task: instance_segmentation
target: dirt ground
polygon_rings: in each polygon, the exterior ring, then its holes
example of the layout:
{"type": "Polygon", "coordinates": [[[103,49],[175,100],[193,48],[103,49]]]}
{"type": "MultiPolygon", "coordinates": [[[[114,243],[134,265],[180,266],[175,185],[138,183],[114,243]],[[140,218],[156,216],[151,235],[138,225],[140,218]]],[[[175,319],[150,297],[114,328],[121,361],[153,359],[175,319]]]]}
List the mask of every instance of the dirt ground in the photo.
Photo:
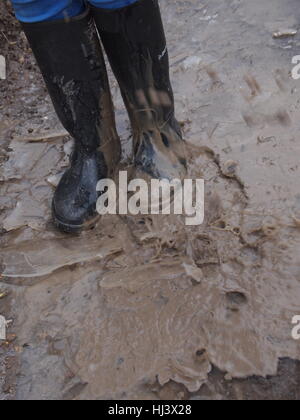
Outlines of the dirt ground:
{"type": "MultiPolygon", "coordinates": [[[[297,0],[230,0],[223,2],[216,0],[162,0],[161,4],[169,46],[172,79],[176,98],[178,118],[182,123],[188,144],[190,176],[204,178],[206,183],[206,220],[201,227],[187,228],[180,217],[104,217],[93,231],[86,232],[80,237],[64,235],[55,231],[51,223],[50,206],[53,189],[66,165],[73,144],[58,122],[28,45],[6,1],[0,3],[0,52],[7,60],[7,80],[0,80],[0,198],[1,246],[0,313],[10,321],[7,341],[0,344],[0,399],[30,400],[35,399],[117,399],[300,400],[300,342],[292,339],[292,318],[300,313],[300,207],[299,168],[300,82],[291,78],[292,57],[300,54],[300,34],[277,39],[273,32],[299,28],[300,12],[297,0]]],[[[119,132],[125,154],[130,146],[129,122],[115,81],[110,74],[119,132]]]]}

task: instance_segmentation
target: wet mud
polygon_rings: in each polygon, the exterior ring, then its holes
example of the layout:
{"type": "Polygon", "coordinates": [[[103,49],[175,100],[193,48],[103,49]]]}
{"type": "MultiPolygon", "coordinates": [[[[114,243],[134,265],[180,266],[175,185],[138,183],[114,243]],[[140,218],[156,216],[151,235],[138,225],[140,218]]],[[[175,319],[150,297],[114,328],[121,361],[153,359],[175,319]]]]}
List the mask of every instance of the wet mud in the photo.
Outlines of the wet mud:
{"type": "MultiPolygon", "coordinates": [[[[300,82],[291,79],[292,57],[300,54],[300,34],[275,38],[273,34],[299,25],[300,11],[296,0],[279,1],[239,0],[200,2],[193,0],[163,0],[161,4],[168,38],[172,78],[177,107],[177,117],[181,122],[188,147],[189,175],[206,179],[206,222],[200,227],[187,227],[180,216],[131,217],[104,216],[93,230],[71,237],[57,232],[51,224],[50,206],[53,190],[68,163],[73,143],[60,126],[22,33],[13,25],[7,3],[1,4],[0,53],[6,56],[8,64],[8,80],[0,82],[1,208],[0,292],[7,294],[0,302],[0,312],[13,321],[9,327],[9,340],[0,347],[0,382],[3,399],[185,399],[299,399],[299,374],[300,342],[292,339],[292,317],[300,314],[300,274],[299,103],[300,82]]],[[[129,159],[131,142],[128,118],[115,80],[110,77],[124,159],[129,159]]]]}

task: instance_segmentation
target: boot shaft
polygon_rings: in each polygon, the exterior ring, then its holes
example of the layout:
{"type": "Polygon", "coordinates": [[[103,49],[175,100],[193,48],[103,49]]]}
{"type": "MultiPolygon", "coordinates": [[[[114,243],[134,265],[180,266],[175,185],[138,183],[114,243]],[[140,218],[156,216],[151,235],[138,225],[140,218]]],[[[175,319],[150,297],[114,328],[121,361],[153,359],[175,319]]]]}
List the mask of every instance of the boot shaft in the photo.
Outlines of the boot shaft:
{"type": "Polygon", "coordinates": [[[140,0],[132,5],[118,10],[107,10],[92,8],[92,13],[112,67],[120,85],[123,96],[131,118],[135,122],[139,121],[144,126],[146,122],[155,119],[162,124],[174,115],[174,100],[169,73],[169,59],[165,35],[159,7],[157,0],[140,0]]]}
{"type": "Polygon", "coordinates": [[[113,70],[119,83],[121,90],[130,118],[133,131],[134,161],[138,174],[146,174],[154,178],[168,179],[183,178],[186,173],[186,160],[185,148],[180,127],[175,118],[174,99],[169,72],[169,59],[164,30],[158,0],[140,0],[132,5],[122,9],[110,11],[93,8],[92,12],[100,35],[113,70]]]}
{"type": "Polygon", "coordinates": [[[106,69],[100,43],[93,20],[88,9],[83,15],[67,20],[29,24],[23,23],[22,26],[43,76],[57,114],[63,125],[75,140],[76,145],[83,153],[92,153],[103,144],[108,143],[111,137],[117,138],[115,126],[114,115],[106,69]]]}

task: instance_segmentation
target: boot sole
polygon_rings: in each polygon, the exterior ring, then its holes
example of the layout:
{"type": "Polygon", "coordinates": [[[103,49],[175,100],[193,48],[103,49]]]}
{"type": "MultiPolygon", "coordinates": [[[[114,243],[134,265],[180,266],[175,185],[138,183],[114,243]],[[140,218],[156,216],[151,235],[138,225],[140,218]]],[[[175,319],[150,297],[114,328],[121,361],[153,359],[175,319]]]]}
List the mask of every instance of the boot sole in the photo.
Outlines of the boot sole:
{"type": "Polygon", "coordinates": [[[92,219],[80,225],[75,225],[63,222],[55,215],[54,208],[53,211],[53,222],[55,227],[61,231],[65,233],[74,234],[78,234],[82,232],[83,231],[93,229],[101,217],[101,215],[97,215],[92,219]]]}
{"type": "MultiPolygon", "coordinates": [[[[68,223],[62,222],[57,216],[55,210],[53,202],[52,205],[52,217],[54,226],[59,230],[65,233],[75,234],[79,234],[83,231],[89,230],[93,229],[98,222],[102,216],[100,214],[96,214],[93,218],[85,222],[81,225],[75,225],[68,223]]],[[[115,164],[116,168],[112,171],[111,176],[114,181],[117,181],[117,173],[123,170],[127,170],[128,175],[128,179],[131,180],[134,174],[134,166],[129,167],[126,165],[123,167],[120,163],[120,159],[119,161],[115,164]]]]}

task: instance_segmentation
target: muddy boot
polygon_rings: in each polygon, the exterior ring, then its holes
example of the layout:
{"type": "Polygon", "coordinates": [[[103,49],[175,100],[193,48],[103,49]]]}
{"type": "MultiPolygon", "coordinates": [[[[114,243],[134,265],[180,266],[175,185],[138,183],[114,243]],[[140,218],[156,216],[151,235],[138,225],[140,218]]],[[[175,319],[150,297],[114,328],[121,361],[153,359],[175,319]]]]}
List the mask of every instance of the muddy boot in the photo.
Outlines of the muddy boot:
{"type": "Polygon", "coordinates": [[[130,6],[116,10],[91,9],[100,35],[113,70],[120,86],[124,100],[128,110],[133,130],[135,161],[137,170],[159,179],[166,178],[166,179],[183,178],[186,173],[185,145],[179,125],[175,118],[174,111],[174,100],[169,73],[169,60],[164,31],[159,6],[157,0],[140,0],[130,6]]]}
{"type": "Polygon", "coordinates": [[[65,232],[77,232],[94,223],[97,217],[96,204],[98,197],[96,187],[99,180],[111,176],[119,161],[120,155],[120,143],[116,132],[114,114],[106,70],[98,36],[92,19],[88,11],[82,15],[67,21],[63,21],[29,24],[21,24],[41,70],[56,111],[60,120],[65,128],[75,140],[75,149],[71,159],[71,167],[64,175],[55,193],[53,201],[53,214],[56,225],[65,232]]]}

